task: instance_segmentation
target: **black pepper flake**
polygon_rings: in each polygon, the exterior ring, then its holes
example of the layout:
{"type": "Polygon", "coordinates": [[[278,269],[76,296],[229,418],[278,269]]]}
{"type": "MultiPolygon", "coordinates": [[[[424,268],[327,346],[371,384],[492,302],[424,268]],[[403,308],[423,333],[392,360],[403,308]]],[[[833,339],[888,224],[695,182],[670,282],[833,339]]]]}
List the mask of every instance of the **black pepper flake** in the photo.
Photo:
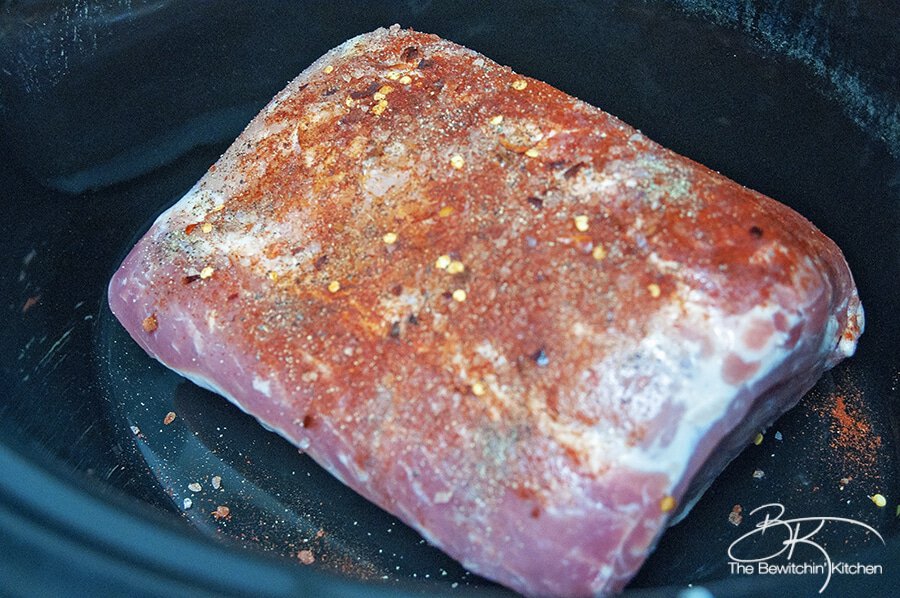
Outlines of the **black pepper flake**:
{"type": "Polygon", "coordinates": [[[322,97],[327,97],[333,95],[338,92],[340,88],[336,87],[331,87],[327,89],[322,93],[322,97]]]}
{"type": "Polygon", "coordinates": [[[579,162],[574,165],[566,170],[563,175],[565,179],[570,179],[576,176],[581,169],[586,168],[587,164],[583,162],[579,162]]]}
{"type": "Polygon", "coordinates": [[[531,355],[531,357],[539,367],[546,367],[549,363],[549,359],[543,347],[537,351],[531,355]]]}
{"type": "Polygon", "coordinates": [[[187,285],[192,283],[202,278],[198,275],[187,275],[189,276],[184,276],[182,280],[183,284],[187,285]]]}
{"type": "Polygon", "coordinates": [[[328,261],[328,257],[326,253],[317,258],[314,262],[314,268],[319,271],[328,261]]]}
{"type": "Polygon", "coordinates": [[[421,54],[417,47],[411,46],[404,49],[401,55],[401,61],[408,63],[416,62],[420,58],[421,54]]]}
{"type": "Polygon", "coordinates": [[[417,314],[411,314],[408,318],[408,323],[412,325],[418,325],[419,321],[416,315],[417,314]]]}
{"type": "Polygon", "coordinates": [[[432,67],[434,63],[430,60],[424,58],[419,61],[419,62],[416,68],[420,69],[420,70],[432,67]]]}
{"type": "Polygon", "coordinates": [[[365,98],[371,96],[380,89],[381,85],[377,82],[373,82],[366,88],[362,90],[357,90],[350,92],[349,96],[354,99],[360,99],[365,98]]]}
{"type": "Polygon", "coordinates": [[[397,284],[391,289],[391,293],[395,296],[399,296],[402,294],[403,288],[402,284],[397,284]]]}
{"type": "Polygon", "coordinates": [[[302,428],[311,428],[315,426],[316,422],[314,416],[310,414],[304,416],[302,423],[302,428]]]}
{"type": "Polygon", "coordinates": [[[400,321],[396,321],[392,323],[389,334],[389,338],[399,338],[401,333],[400,321]]]}
{"type": "Polygon", "coordinates": [[[543,199],[533,195],[526,198],[529,204],[537,209],[542,209],[543,205],[543,199]]]}
{"type": "Polygon", "coordinates": [[[758,239],[762,237],[763,235],[763,230],[757,226],[752,226],[749,230],[750,235],[755,238],[758,239]]]}
{"type": "Polygon", "coordinates": [[[548,163],[548,165],[551,169],[556,170],[563,168],[568,163],[564,160],[555,160],[557,161],[552,161],[548,163]]]}

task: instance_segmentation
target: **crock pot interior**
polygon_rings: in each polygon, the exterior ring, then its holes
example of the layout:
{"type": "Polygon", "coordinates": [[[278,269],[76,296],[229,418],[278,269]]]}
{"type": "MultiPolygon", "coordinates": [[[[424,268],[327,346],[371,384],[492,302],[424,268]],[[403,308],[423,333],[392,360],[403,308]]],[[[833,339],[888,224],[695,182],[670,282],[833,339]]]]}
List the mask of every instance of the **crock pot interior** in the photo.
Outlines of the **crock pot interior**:
{"type": "Polygon", "coordinates": [[[866,307],[867,329],[856,356],[826,375],[807,397],[732,463],[684,521],[668,531],[627,592],[635,596],[667,595],[695,583],[729,596],[818,589],[817,579],[730,575],[726,547],[749,528],[728,521],[734,506],[782,502],[795,517],[838,516],[864,521],[883,533],[886,547],[837,527],[820,534],[833,558],[884,563],[883,576],[834,578],[831,591],[884,593],[897,579],[900,560],[899,379],[897,280],[900,274],[900,138],[897,126],[899,12],[887,6],[881,20],[845,9],[804,13],[758,3],[648,2],[581,3],[503,2],[486,7],[460,3],[413,2],[364,8],[354,3],[225,2],[219,5],[172,0],[65,7],[43,2],[12,2],[0,8],[0,189],[3,198],[0,347],[3,393],[0,403],[0,546],[0,587],[21,594],[91,588],[102,578],[111,590],[347,594],[449,593],[509,594],[466,571],[402,524],[343,487],[304,456],[225,401],[181,379],[140,352],[105,307],[105,286],[124,254],[160,212],[186,192],[260,108],[313,59],[353,35],[396,22],[447,37],[597,105],[642,130],[649,137],[793,207],[836,241],[847,257],[866,307]],[[890,498],[887,508],[877,508],[868,497],[878,492],[890,498]],[[232,509],[228,520],[211,516],[220,503],[232,509]],[[296,555],[307,548],[317,558],[305,566],[296,555]],[[162,420],[170,410],[178,415],[168,426],[162,420]]]}

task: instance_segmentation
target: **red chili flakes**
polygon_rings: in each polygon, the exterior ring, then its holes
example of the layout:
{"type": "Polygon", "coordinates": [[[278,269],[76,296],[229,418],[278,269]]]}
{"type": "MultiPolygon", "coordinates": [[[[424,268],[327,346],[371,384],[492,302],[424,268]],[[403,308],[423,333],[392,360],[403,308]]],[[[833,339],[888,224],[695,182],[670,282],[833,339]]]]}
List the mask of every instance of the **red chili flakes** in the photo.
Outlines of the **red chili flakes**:
{"type": "Polygon", "coordinates": [[[184,230],[185,234],[185,235],[189,235],[195,230],[198,225],[198,223],[193,223],[187,225],[184,230]]]}
{"type": "Polygon", "coordinates": [[[24,303],[21,310],[23,314],[27,312],[34,306],[39,303],[41,296],[36,294],[35,296],[29,297],[24,303]]]}
{"type": "Polygon", "coordinates": [[[158,327],[158,321],[155,313],[150,315],[143,319],[142,323],[142,327],[144,331],[148,333],[152,333],[156,331],[158,327]]]}
{"type": "Polygon", "coordinates": [[[176,418],[176,413],[171,411],[166,414],[166,415],[163,420],[164,425],[168,425],[172,423],[176,418]]]}
{"type": "Polygon", "coordinates": [[[220,505],[212,512],[212,516],[217,520],[227,519],[230,518],[230,508],[224,505],[220,505]]]}
{"type": "Polygon", "coordinates": [[[315,561],[315,557],[312,551],[305,549],[306,550],[301,550],[297,553],[297,557],[300,562],[305,565],[310,565],[315,561]]]}
{"type": "Polygon", "coordinates": [[[405,48],[400,57],[402,61],[408,63],[416,62],[421,58],[421,53],[414,45],[409,47],[405,48]]]}
{"type": "Polygon", "coordinates": [[[741,524],[743,519],[742,514],[742,505],[736,504],[729,515],[728,520],[732,525],[737,526],[741,524]]]}

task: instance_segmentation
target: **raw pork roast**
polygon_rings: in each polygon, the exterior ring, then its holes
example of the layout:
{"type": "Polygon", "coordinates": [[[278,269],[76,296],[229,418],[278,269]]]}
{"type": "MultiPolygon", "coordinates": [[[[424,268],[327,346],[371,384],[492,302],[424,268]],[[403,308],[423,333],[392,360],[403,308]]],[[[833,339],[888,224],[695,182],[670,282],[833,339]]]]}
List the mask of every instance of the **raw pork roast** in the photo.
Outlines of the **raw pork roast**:
{"type": "Polygon", "coordinates": [[[158,219],[116,272],[109,289],[110,308],[146,352],[191,380],[222,395],[294,443],[346,484],[406,522],[469,569],[529,595],[588,595],[618,592],[633,576],[673,517],[686,507],[759,430],[795,404],[825,370],[853,353],[864,319],[849,269],[836,245],[794,211],[656,144],[609,114],[448,41],[395,26],[354,38],[323,56],[280,92],[190,192],[158,219]]]}

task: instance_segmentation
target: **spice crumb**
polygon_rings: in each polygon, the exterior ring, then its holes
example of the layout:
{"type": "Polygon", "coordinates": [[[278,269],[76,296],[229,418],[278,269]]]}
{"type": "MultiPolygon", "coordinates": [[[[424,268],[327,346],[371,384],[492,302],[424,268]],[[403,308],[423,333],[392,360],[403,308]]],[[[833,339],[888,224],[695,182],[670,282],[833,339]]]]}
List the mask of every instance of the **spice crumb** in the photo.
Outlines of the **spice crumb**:
{"type": "Polygon", "coordinates": [[[448,268],[452,261],[449,255],[444,254],[438,257],[435,262],[435,266],[437,269],[444,270],[448,268]]]}
{"type": "Polygon", "coordinates": [[[134,435],[139,435],[140,433],[140,429],[136,426],[133,425],[129,427],[134,435]]]}
{"type": "Polygon", "coordinates": [[[647,286],[647,289],[652,298],[659,298],[661,294],[661,290],[658,284],[652,283],[647,286]]]}
{"type": "Polygon", "coordinates": [[[485,385],[481,382],[474,382],[471,387],[472,393],[477,396],[483,396],[486,391],[485,385]]]}
{"type": "Polygon", "coordinates": [[[540,152],[537,148],[533,147],[525,151],[524,154],[528,157],[535,158],[539,156],[540,152]]]}
{"type": "Polygon", "coordinates": [[[732,525],[737,526],[741,524],[743,519],[742,514],[742,506],[739,504],[735,504],[733,508],[728,517],[728,520],[732,525]]]}
{"type": "Polygon", "coordinates": [[[669,512],[673,510],[676,506],[676,502],[673,496],[667,495],[661,499],[659,505],[662,512],[669,512]]]}
{"type": "Polygon", "coordinates": [[[459,154],[453,154],[450,159],[450,163],[453,168],[457,169],[461,169],[465,164],[465,159],[459,154]]]}
{"type": "Polygon", "coordinates": [[[450,215],[454,212],[454,208],[451,206],[445,206],[440,209],[439,214],[440,217],[446,217],[450,215]]]}
{"type": "Polygon", "coordinates": [[[607,253],[605,249],[602,245],[598,245],[593,248],[592,252],[592,256],[595,260],[600,261],[606,257],[607,253]]]}
{"type": "Polygon", "coordinates": [[[171,411],[165,415],[165,416],[163,420],[164,425],[168,425],[172,423],[176,418],[176,413],[171,411]]]}
{"type": "Polygon", "coordinates": [[[453,291],[452,296],[453,299],[458,302],[464,302],[467,298],[467,292],[463,289],[457,289],[453,291]]]}
{"type": "Polygon", "coordinates": [[[219,505],[212,513],[213,517],[218,520],[221,519],[225,519],[229,518],[230,514],[230,507],[223,505],[219,505]]]}
{"type": "Polygon", "coordinates": [[[783,440],[783,436],[781,432],[780,431],[776,431],[774,435],[775,440],[777,441],[781,441],[783,440]]]}
{"type": "Polygon", "coordinates": [[[760,469],[756,469],[751,476],[755,479],[761,479],[765,476],[765,472],[764,471],[760,469]]]}
{"type": "Polygon", "coordinates": [[[188,485],[188,489],[193,492],[199,492],[202,490],[202,486],[198,483],[197,482],[193,482],[188,485]]]}
{"type": "Polygon", "coordinates": [[[404,75],[399,78],[399,83],[404,85],[408,85],[412,82],[412,78],[408,75],[404,75]]]}
{"type": "Polygon", "coordinates": [[[588,216],[584,215],[575,215],[574,220],[575,228],[580,232],[586,232],[589,228],[589,221],[588,216]]]}
{"type": "Polygon", "coordinates": [[[876,494],[869,497],[872,501],[877,507],[881,508],[886,506],[887,502],[886,498],[881,494],[876,494]]]}
{"type": "Polygon", "coordinates": [[[297,553],[297,557],[300,562],[305,565],[309,565],[313,563],[315,559],[313,552],[309,550],[302,550],[297,553]]]}
{"type": "Polygon", "coordinates": [[[191,498],[188,497],[183,499],[183,508],[185,509],[189,509],[193,506],[193,502],[191,498]]]}
{"type": "Polygon", "coordinates": [[[528,84],[526,80],[522,79],[517,79],[519,80],[514,81],[511,85],[512,88],[519,91],[524,90],[527,86],[528,84]]]}
{"type": "Polygon", "coordinates": [[[761,432],[758,432],[754,438],[753,440],[753,444],[759,446],[763,442],[764,436],[761,432]]]}
{"type": "Polygon", "coordinates": [[[152,314],[146,317],[142,322],[142,327],[144,331],[148,333],[152,333],[156,331],[158,327],[158,322],[156,314],[152,314]]]}
{"type": "Polygon", "coordinates": [[[327,286],[329,292],[334,293],[338,292],[340,290],[341,286],[340,282],[336,280],[329,282],[328,288],[327,286]]]}
{"type": "Polygon", "coordinates": [[[394,232],[388,232],[383,235],[383,243],[390,245],[395,244],[398,239],[398,234],[394,232]]]}
{"type": "Polygon", "coordinates": [[[211,483],[213,487],[213,488],[217,490],[221,488],[222,479],[221,476],[216,475],[211,478],[211,483]]]}
{"type": "Polygon", "coordinates": [[[492,125],[498,125],[502,123],[504,118],[502,115],[494,115],[488,122],[492,125]]]}
{"type": "Polygon", "coordinates": [[[323,72],[326,74],[329,74],[334,71],[334,66],[332,65],[328,65],[323,68],[323,72]]]}
{"type": "Polygon", "coordinates": [[[387,109],[388,103],[386,99],[380,99],[371,109],[371,111],[374,115],[379,116],[387,109]]]}
{"type": "Polygon", "coordinates": [[[208,222],[204,222],[201,227],[201,229],[203,233],[207,233],[211,232],[213,228],[212,224],[208,222]]]}
{"type": "Polygon", "coordinates": [[[464,264],[460,261],[454,260],[449,263],[446,269],[448,273],[453,274],[458,274],[464,272],[465,268],[464,264]]]}
{"type": "Polygon", "coordinates": [[[210,278],[213,274],[214,272],[214,268],[207,266],[202,269],[200,273],[200,278],[202,279],[206,279],[210,278]]]}

